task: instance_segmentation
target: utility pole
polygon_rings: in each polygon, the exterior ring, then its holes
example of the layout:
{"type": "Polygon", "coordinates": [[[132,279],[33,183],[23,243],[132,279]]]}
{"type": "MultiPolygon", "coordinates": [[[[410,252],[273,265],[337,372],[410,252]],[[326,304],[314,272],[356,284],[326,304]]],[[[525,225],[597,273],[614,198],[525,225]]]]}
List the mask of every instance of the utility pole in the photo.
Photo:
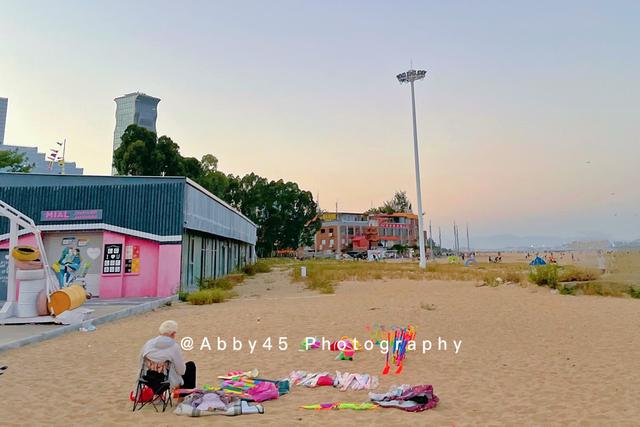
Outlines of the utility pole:
{"type": "Polygon", "coordinates": [[[430,250],[430,253],[432,257],[434,256],[433,249],[433,238],[432,231],[431,218],[429,221],[429,234],[428,238],[430,250]]]}
{"type": "Polygon", "coordinates": [[[336,233],[336,237],[335,241],[336,245],[336,254],[339,255],[341,254],[341,232],[340,227],[341,229],[340,223],[338,219],[338,202],[336,199],[335,207],[335,211],[336,233]]]}
{"type": "Polygon", "coordinates": [[[453,227],[453,250],[457,255],[456,240],[456,225],[454,220],[453,227]]]}
{"type": "Polygon", "coordinates": [[[438,245],[440,249],[439,250],[440,254],[442,252],[442,248],[441,235],[441,229],[442,228],[438,227],[439,237],[439,243],[438,245]]]}
{"type": "Polygon", "coordinates": [[[66,137],[63,142],[63,148],[62,159],[60,164],[61,170],[61,175],[65,175],[65,160],[66,142],[66,137]]]}
{"type": "Polygon", "coordinates": [[[458,228],[456,223],[454,220],[454,241],[455,251],[458,256],[460,252],[459,245],[459,241],[458,228]]]}

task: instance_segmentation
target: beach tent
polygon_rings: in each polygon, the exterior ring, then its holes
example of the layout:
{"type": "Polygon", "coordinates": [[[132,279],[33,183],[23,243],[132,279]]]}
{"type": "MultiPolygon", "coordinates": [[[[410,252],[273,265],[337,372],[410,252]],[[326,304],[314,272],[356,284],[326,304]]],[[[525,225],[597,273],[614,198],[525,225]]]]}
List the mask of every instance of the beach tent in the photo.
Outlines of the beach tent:
{"type": "Polygon", "coordinates": [[[543,259],[538,256],[534,259],[533,259],[529,265],[534,266],[542,265],[546,265],[546,263],[543,259]]]}

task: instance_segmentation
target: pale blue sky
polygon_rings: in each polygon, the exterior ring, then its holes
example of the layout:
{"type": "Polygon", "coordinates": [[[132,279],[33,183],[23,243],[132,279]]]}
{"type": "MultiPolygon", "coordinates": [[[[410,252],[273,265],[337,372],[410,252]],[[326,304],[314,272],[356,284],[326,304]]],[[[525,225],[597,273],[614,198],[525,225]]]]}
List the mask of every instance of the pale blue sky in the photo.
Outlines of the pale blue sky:
{"type": "Polygon", "coordinates": [[[69,139],[68,159],[77,161],[89,173],[109,173],[116,96],[138,90],[160,97],[158,131],[173,138],[187,155],[216,154],[223,171],[242,174],[252,171],[268,177],[294,180],[319,196],[324,209],[363,210],[390,197],[395,189],[405,189],[415,198],[411,141],[409,89],[398,84],[394,75],[407,69],[412,58],[415,67],[428,69],[428,78],[416,86],[425,207],[435,223],[449,229],[453,219],[470,223],[474,233],[552,234],[569,236],[598,233],[616,239],[640,237],[640,146],[639,136],[640,2],[354,2],[299,2],[20,1],[0,0],[0,96],[10,97],[6,143],[36,145],[44,151],[63,136],[69,139]]]}

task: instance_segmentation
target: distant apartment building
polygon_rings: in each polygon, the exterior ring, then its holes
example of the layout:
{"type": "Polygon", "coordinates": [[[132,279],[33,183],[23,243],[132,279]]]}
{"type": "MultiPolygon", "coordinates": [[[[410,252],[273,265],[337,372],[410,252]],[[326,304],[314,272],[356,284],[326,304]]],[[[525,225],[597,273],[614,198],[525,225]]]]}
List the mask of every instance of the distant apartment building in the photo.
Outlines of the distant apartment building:
{"type": "MultiPolygon", "coordinates": [[[[133,92],[114,99],[116,103],[116,122],[113,141],[113,152],[120,146],[122,136],[129,125],[134,124],[156,133],[157,106],[161,99],[144,94],[140,92],[133,92]]],[[[115,167],[112,174],[116,174],[115,167]]]]}
{"type": "MultiPolygon", "coordinates": [[[[29,147],[10,145],[1,145],[0,150],[8,150],[15,151],[24,155],[24,164],[32,165],[29,173],[44,174],[62,174],[62,166],[59,161],[51,162],[46,159],[46,154],[38,151],[38,147],[29,147]]],[[[64,175],[83,175],[83,168],[77,166],[75,162],[64,162],[64,175]]],[[[0,167],[0,172],[6,172],[9,170],[4,170],[0,167]]]]}
{"type": "Polygon", "coordinates": [[[416,245],[418,233],[417,216],[411,213],[373,214],[369,215],[362,213],[336,212],[338,213],[326,213],[321,216],[322,223],[321,227],[316,234],[314,248],[316,252],[333,253],[352,251],[365,251],[369,249],[385,248],[390,249],[395,245],[412,246],[416,245]]]}
{"type": "MultiPolygon", "coordinates": [[[[38,151],[37,147],[20,146],[4,144],[4,138],[8,105],[8,98],[0,98],[0,150],[13,151],[24,155],[24,165],[31,165],[30,173],[49,174],[62,174],[62,165],[58,162],[52,163],[46,159],[47,155],[38,151]]],[[[76,162],[64,162],[64,173],[70,175],[83,175],[83,169],[76,166],[76,162]]],[[[4,169],[0,168],[0,172],[7,172],[8,168],[4,169]]]]}
{"type": "Polygon", "coordinates": [[[0,145],[4,144],[5,129],[6,125],[6,121],[8,106],[8,99],[6,98],[0,97],[0,145]]]}

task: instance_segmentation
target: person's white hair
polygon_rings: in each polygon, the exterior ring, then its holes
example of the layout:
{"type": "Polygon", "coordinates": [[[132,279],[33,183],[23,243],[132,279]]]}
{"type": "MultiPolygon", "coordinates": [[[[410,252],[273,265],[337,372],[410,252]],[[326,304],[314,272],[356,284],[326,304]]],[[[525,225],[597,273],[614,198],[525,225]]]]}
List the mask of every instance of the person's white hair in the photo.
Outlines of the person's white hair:
{"type": "Polygon", "coordinates": [[[159,329],[159,333],[162,334],[168,334],[176,332],[177,334],[178,326],[178,325],[176,321],[172,320],[166,320],[160,325],[159,329]]]}

